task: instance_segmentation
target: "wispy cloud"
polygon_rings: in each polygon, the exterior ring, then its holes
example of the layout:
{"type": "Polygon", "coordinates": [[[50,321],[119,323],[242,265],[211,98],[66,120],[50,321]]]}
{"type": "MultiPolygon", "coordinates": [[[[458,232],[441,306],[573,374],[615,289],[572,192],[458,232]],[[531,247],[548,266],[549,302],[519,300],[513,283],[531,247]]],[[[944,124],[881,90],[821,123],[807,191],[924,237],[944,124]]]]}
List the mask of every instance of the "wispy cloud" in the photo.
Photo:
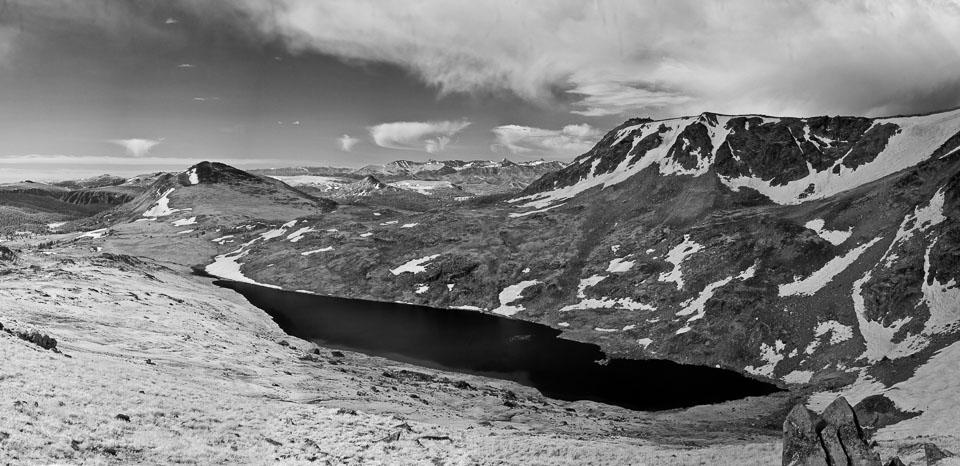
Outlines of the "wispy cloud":
{"type": "Polygon", "coordinates": [[[174,18],[170,17],[168,17],[164,22],[164,24],[178,24],[180,21],[174,18]]]}
{"type": "Polygon", "coordinates": [[[359,139],[352,137],[347,134],[343,134],[338,140],[339,149],[345,152],[351,152],[353,148],[359,141],[359,139]]]}
{"type": "Polygon", "coordinates": [[[491,145],[491,150],[498,152],[508,151],[514,154],[544,154],[568,156],[581,154],[589,150],[595,143],[600,131],[586,124],[568,125],[559,130],[551,130],[518,125],[506,125],[497,127],[492,130],[496,137],[498,143],[491,145]]]}
{"type": "Polygon", "coordinates": [[[369,131],[375,143],[380,147],[405,150],[420,150],[432,153],[442,152],[451,141],[453,136],[469,126],[470,122],[461,120],[459,121],[402,122],[386,123],[370,127],[369,131]]]}
{"type": "Polygon", "coordinates": [[[147,139],[134,138],[130,139],[117,139],[109,140],[108,142],[119,145],[124,148],[124,149],[128,155],[139,158],[147,155],[152,148],[161,143],[162,139],[147,139]]]}
{"type": "Polygon", "coordinates": [[[392,63],[407,69],[442,93],[510,91],[529,101],[570,103],[569,111],[592,116],[626,113],[669,115],[704,111],[806,114],[817,113],[887,113],[939,102],[940,106],[960,105],[960,6],[953,0],[906,0],[895,2],[832,1],[828,2],[682,0],[654,2],[560,0],[545,2],[450,0],[426,0],[415,3],[374,1],[322,2],[311,0],[246,0],[229,3],[254,18],[261,33],[284,40],[292,52],[311,50],[352,60],[392,63]]]}
{"type": "Polygon", "coordinates": [[[188,63],[183,63],[176,66],[179,68],[194,68],[195,66],[195,65],[188,63]]]}

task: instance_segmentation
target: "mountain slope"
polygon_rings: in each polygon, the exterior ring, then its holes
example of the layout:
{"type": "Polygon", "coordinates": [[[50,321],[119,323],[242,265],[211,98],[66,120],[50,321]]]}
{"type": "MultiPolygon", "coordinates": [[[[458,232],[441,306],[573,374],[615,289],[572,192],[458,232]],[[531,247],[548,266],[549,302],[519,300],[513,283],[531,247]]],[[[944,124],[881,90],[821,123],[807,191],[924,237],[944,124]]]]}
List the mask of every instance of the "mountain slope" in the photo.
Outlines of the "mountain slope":
{"type": "Polygon", "coordinates": [[[426,304],[441,307],[467,307],[558,326],[571,338],[594,342],[620,357],[656,357],[703,364],[717,364],[783,383],[828,387],[853,382],[864,369],[887,385],[903,379],[937,351],[957,340],[960,323],[958,199],[960,195],[960,111],[932,115],[874,120],[854,117],[783,118],[711,115],[660,121],[630,121],[608,133],[595,147],[563,170],[546,175],[509,202],[487,208],[446,210],[387,219],[360,212],[337,212],[320,219],[303,219],[304,227],[331,232],[312,235],[296,243],[278,240],[258,242],[240,261],[242,271],[260,283],[333,295],[426,304]],[[336,229],[350,221],[357,228],[336,229]]]}

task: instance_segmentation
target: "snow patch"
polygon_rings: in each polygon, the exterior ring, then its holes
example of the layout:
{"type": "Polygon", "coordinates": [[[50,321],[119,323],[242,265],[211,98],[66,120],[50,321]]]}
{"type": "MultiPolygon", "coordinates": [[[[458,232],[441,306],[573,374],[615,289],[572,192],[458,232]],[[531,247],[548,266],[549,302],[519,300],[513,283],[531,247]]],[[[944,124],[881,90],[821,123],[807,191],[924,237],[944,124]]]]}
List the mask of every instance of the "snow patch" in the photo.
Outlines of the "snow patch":
{"type": "Polygon", "coordinates": [[[302,227],[294,232],[287,236],[287,238],[290,242],[295,243],[301,240],[304,234],[315,231],[312,227],[302,227]]]}
{"type": "Polygon", "coordinates": [[[335,249],[331,246],[330,246],[318,249],[309,251],[307,251],[300,253],[303,256],[307,256],[322,252],[325,252],[334,250],[335,249]]]}
{"type": "Polygon", "coordinates": [[[196,231],[193,229],[189,229],[187,230],[179,231],[176,233],[177,235],[189,233],[196,231]]]}
{"type": "Polygon", "coordinates": [[[160,196],[160,198],[146,211],[142,215],[143,217],[154,218],[161,217],[170,215],[181,210],[182,209],[173,209],[169,207],[169,195],[176,189],[170,188],[160,196]]]}
{"type": "Polygon", "coordinates": [[[890,267],[897,258],[897,255],[893,253],[896,247],[912,237],[916,232],[924,232],[930,228],[943,222],[947,218],[943,215],[943,211],[945,200],[945,193],[943,187],[934,194],[934,195],[925,207],[916,207],[913,213],[905,216],[900,225],[893,241],[881,260],[883,260],[886,267],[890,267]]]}
{"type": "Polygon", "coordinates": [[[515,218],[524,217],[532,214],[541,213],[563,206],[566,203],[562,203],[536,210],[519,213],[510,213],[509,216],[511,218],[515,218]]]}
{"type": "Polygon", "coordinates": [[[422,294],[428,291],[429,290],[429,286],[424,284],[417,284],[417,289],[415,290],[415,294],[422,294]]]}
{"type": "Polygon", "coordinates": [[[890,327],[885,326],[882,322],[872,321],[866,318],[866,304],[862,294],[862,288],[871,278],[871,272],[867,272],[863,277],[854,282],[852,289],[852,299],[860,333],[864,340],[866,348],[860,358],[865,358],[870,362],[874,362],[886,357],[894,359],[912,354],[926,346],[916,339],[906,339],[900,343],[893,343],[893,338],[902,326],[910,321],[912,317],[904,317],[892,323],[890,327]],[[923,345],[916,348],[917,344],[923,345]]]}
{"type": "Polygon", "coordinates": [[[101,238],[107,234],[109,230],[108,228],[104,228],[100,229],[94,230],[81,234],[74,239],[78,239],[87,237],[97,239],[101,238]]]}
{"type": "Polygon", "coordinates": [[[637,340],[637,344],[645,349],[651,344],[653,343],[652,339],[648,338],[642,338],[637,340]]]}
{"type": "Polygon", "coordinates": [[[922,285],[923,301],[927,306],[930,315],[924,327],[923,334],[932,335],[954,326],[960,319],[960,288],[952,277],[948,283],[941,283],[931,271],[930,252],[939,240],[934,240],[925,252],[924,273],[924,280],[922,285]]]}
{"type": "Polygon", "coordinates": [[[611,260],[608,267],[606,271],[612,273],[621,273],[629,271],[634,265],[635,261],[628,261],[623,258],[616,258],[611,260]]]}
{"type": "Polygon", "coordinates": [[[258,239],[254,239],[233,252],[217,256],[212,264],[205,267],[205,271],[210,274],[224,279],[252,284],[277,289],[282,289],[281,287],[257,282],[245,276],[240,272],[242,264],[238,261],[250,253],[245,248],[258,239]]]}
{"type": "Polygon", "coordinates": [[[820,269],[812,273],[809,277],[802,279],[797,279],[793,282],[779,286],[779,297],[799,295],[811,296],[827,285],[834,277],[842,272],[859,258],[861,254],[881,239],[881,237],[877,237],[867,243],[861,245],[851,250],[842,256],[838,256],[830,260],[820,269]]]}
{"type": "Polygon", "coordinates": [[[578,303],[566,306],[560,309],[559,312],[566,312],[576,310],[601,309],[643,310],[652,311],[657,310],[653,306],[635,301],[630,298],[608,298],[604,297],[598,299],[594,298],[584,299],[578,303]]]}
{"type": "Polygon", "coordinates": [[[678,291],[682,289],[684,281],[682,276],[681,263],[689,256],[703,249],[703,246],[690,239],[690,235],[686,234],[682,242],[670,250],[667,255],[666,260],[675,266],[670,272],[664,272],[659,275],[658,280],[664,282],[676,282],[678,291]]]}
{"type": "Polygon", "coordinates": [[[511,306],[510,304],[523,297],[521,294],[526,288],[541,283],[537,280],[527,280],[504,288],[499,295],[500,306],[491,312],[507,316],[511,316],[525,309],[522,305],[511,306]]]}
{"type": "Polygon", "coordinates": [[[607,277],[600,275],[593,275],[593,276],[580,280],[578,287],[577,297],[582,299],[586,297],[585,292],[586,288],[594,286],[607,277]]]}
{"type": "Polygon", "coordinates": [[[186,219],[182,219],[172,222],[172,225],[177,226],[183,226],[192,225],[197,223],[197,218],[196,216],[186,219]]]}
{"type": "Polygon", "coordinates": [[[815,337],[818,338],[828,333],[832,333],[828,344],[834,345],[850,339],[854,333],[852,327],[844,325],[833,320],[823,322],[819,323],[815,330],[815,337]]]}
{"type": "Polygon", "coordinates": [[[776,366],[784,357],[781,353],[783,348],[782,343],[778,340],[773,347],[762,342],[760,348],[761,351],[760,358],[767,363],[761,366],[750,366],[744,367],[746,371],[754,375],[769,377],[772,376],[776,366]]]}
{"type": "Polygon", "coordinates": [[[390,271],[393,275],[398,275],[402,273],[415,273],[425,272],[427,263],[435,259],[441,255],[437,254],[435,255],[428,256],[418,259],[412,260],[390,271]]]}
{"type": "Polygon", "coordinates": [[[820,237],[834,245],[839,245],[846,241],[852,234],[852,227],[846,231],[840,230],[829,230],[824,228],[826,222],[822,219],[815,219],[807,222],[804,226],[816,232],[820,237]]]}
{"type": "Polygon", "coordinates": [[[804,384],[809,382],[813,374],[813,371],[805,371],[795,370],[782,377],[782,381],[793,384],[804,384]]]}
{"type": "Polygon", "coordinates": [[[404,224],[399,228],[412,228],[420,224],[418,223],[406,223],[408,224],[404,224]]]}
{"type": "Polygon", "coordinates": [[[282,225],[280,228],[268,231],[261,234],[260,237],[265,241],[282,236],[286,233],[287,229],[291,228],[297,224],[297,220],[293,220],[282,225]]]}

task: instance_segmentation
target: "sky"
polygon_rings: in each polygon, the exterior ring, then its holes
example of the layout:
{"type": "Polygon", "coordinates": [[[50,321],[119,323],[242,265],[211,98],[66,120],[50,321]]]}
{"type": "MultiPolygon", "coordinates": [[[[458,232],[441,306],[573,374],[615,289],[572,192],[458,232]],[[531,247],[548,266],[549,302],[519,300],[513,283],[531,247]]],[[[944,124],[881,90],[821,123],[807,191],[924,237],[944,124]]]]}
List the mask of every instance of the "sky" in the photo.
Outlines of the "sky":
{"type": "Polygon", "coordinates": [[[929,112],[960,106],[960,0],[818,1],[780,0],[634,0],[630,1],[518,0],[0,0],[0,181],[76,178],[104,173],[127,175],[157,171],[180,171],[201,160],[218,160],[241,167],[324,166],[354,167],[397,160],[459,159],[570,160],[588,150],[605,132],[631,117],[669,118],[707,112],[788,116],[839,115],[880,116],[929,112]]]}

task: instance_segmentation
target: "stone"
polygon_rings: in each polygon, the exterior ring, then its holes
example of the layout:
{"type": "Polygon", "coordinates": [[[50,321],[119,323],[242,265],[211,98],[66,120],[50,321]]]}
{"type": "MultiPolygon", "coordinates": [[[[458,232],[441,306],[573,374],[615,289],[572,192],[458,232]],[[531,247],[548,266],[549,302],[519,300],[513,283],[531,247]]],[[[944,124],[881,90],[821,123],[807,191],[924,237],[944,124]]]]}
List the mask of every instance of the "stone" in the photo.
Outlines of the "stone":
{"type": "Polygon", "coordinates": [[[888,461],[885,466],[906,466],[900,459],[900,458],[895,456],[888,461]]]}
{"type": "Polygon", "coordinates": [[[798,404],[790,412],[783,424],[783,442],[782,465],[787,466],[828,466],[826,453],[821,445],[811,413],[803,404],[798,404]]]}
{"type": "Polygon", "coordinates": [[[851,466],[881,466],[879,454],[871,449],[864,439],[863,433],[857,421],[854,411],[844,397],[839,397],[830,404],[822,415],[822,419],[817,428],[822,431],[826,426],[832,426],[836,428],[837,434],[851,466]]]}
{"type": "Polygon", "coordinates": [[[831,425],[827,425],[819,434],[828,458],[828,463],[832,466],[849,466],[850,464],[841,442],[839,438],[837,428],[831,425]]]}

